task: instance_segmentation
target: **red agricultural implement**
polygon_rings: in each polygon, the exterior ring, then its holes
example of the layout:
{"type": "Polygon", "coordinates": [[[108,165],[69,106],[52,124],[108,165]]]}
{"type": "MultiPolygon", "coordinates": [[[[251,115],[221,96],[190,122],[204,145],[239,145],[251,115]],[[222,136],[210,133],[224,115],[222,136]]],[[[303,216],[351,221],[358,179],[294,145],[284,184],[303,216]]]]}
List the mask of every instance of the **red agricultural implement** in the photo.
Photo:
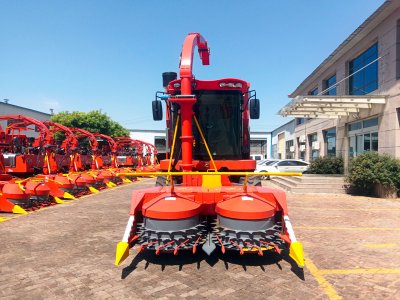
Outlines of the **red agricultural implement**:
{"type": "Polygon", "coordinates": [[[9,212],[23,214],[27,214],[26,210],[23,208],[24,204],[29,204],[30,195],[24,188],[13,181],[13,177],[10,175],[5,173],[4,158],[0,152],[0,212],[9,212]],[[21,201],[22,206],[17,204],[21,201]]]}
{"type": "Polygon", "coordinates": [[[114,140],[116,141],[117,145],[117,162],[119,166],[123,167],[127,167],[134,168],[137,166],[138,162],[138,148],[143,146],[139,145],[138,145],[137,141],[131,138],[127,137],[115,137],[114,140]]]}
{"type": "Polygon", "coordinates": [[[5,169],[7,173],[18,176],[25,177],[38,173],[50,174],[57,171],[57,165],[54,156],[52,140],[51,134],[49,130],[42,122],[35,119],[20,115],[5,115],[0,117],[0,121],[7,121],[7,126],[4,131],[0,126],[0,149],[4,156],[5,169]]]}
{"type": "Polygon", "coordinates": [[[68,127],[58,123],[50,121],[44,121],[43,123],[47,126],[51,133],[52,134],[53,144],[56,145],[55,155],[55,159],[57,164],[57,172],[61,172],[65,173],[69,170],[74,168],[74,166],[79,164],[79,160],[79,156],[75,155],[77,152],[79,143],[74,133],[68,127]],[[76,163],[74,160],[74,158],[78,160],[76,163]]]}
{"type": "Polygon", "coordinates": [[[112,168],[118,168],[117,158],[116,158],[118,147],[116,141],[109,136],[103,134],[97,133],[92,134],[95,136],[98,142],[99,146],[99,151],[102,157],[103,163],[105,165],[112,168]],[[101,146],[100,144],[101,141],[101,146]]]}
{"type": "Polygon", "coordinates": [[[117,157],[118,151],[118,144],[114,139],[109,136],[95,132],[94,136],[98,139],[99,149],[103,162],[103,168],[106,164],[108,168],[98,172],[108,180],[108,187],[111,184],[119,184],[123,182],[132,182],[131,180],[123,176],[120,177],[115,174],[125,172],[131,172],[132,170],[128,168],[120,167],[118,163],[117,157]]]}
{"type": "Polygon", "coordinates": [[[250,159],[249,119],[259,119],[259,101],[249,83],[243,80],[232,78],[205,81],[196,79],[192,73],[193,51],[197,47],[203,65],[209,65],[209,49],[206,41],[199,33],[191,33],[185,39],[181,53],[179,77],[174,72],[163,73],[163,84],[165,91],[156,93],[156,99],[152,104],[154,121],[163,119],[162,101],[165,101],[169,145],[170,151],[168,160],[161,161],[160,168],[161,172],[149,173],[158,175],[156,187],[133,191],[130,215],[122,240],[116,247],[116,266],[128,257],[130,248],[137,244],[139,251],[153,251],[157,254],[164,252],[178,253],[185,250],[195,253],[199,247],[209,255],[218,247],[222,252],[235,251],[241,254],[256,253],[261,256],[268,251],[289,251],[289,256],[302,268],[304,264],[302,245],[296,239],[289,218],[285,192],[279,190],[261,187],[261,183],[257,176],[270,175],[298,175],[300,174],[264,173],[254,173],[255,161],[250,159]]]}

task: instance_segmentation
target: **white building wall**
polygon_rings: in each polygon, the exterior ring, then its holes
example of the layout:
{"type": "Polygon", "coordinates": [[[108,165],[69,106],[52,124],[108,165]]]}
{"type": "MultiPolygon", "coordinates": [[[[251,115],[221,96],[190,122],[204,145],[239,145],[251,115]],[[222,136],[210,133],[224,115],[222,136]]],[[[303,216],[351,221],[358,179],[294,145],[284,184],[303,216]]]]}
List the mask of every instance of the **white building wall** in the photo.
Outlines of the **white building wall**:
{"type": "MultiPolygon", "coordinates": [[[[271,156],[271,132],[250,132],[250,140],[261,140],[266,142],[266,148],[265,152],[266,158],[270,158],[271,156]]],[[[257,153],[250,153],[253,154],[259,154],[257,153]]]]}
{"type": "MultiPolygon", "coordinates": [[[[378,62],[378,89],[370,93],[376,95],[389,95],[386,105],[373,105],[371,109],[361,109],[358,114],[350,114],[349,116],[338,119],[309,119],[304,124],[296,126],[295,133],[297,139],[301,134],[308,136],[313,133],[317,133],[320,144],[320,155],[324,156],[326,152],[325,145],[323,141],[323,131],[336,126],[336,152],[337,156],[347,157],[349,149],[347,128],[349,123],[373,117],[378,117],[379,121],[378,131],[379,137],[379,152],[391,154],[396,157],[400,157],[400,136],[399,119],[400,97],[400,80],[396,78],[398,72],[400,56],[400,33],[397,25],[400,18],[400,8],[397,8],[386,18],[374,27],[368,32],[363,34],[362,38],[355,37],[346,51],[343,51],[335,57],[335,61],[306,80],[291,96],[306,95],[317,86],[320,93],[323,89],[323,81],[336,73],[336,82],[338,83],[348,75],[348,63],[375,43],[378,42],[378,57],[381,57],[378,62]]],[[[337,95],[348,95],[348,80],[344,80],[343,82],[337,85],[337,95]]],[[[310,147],[306,148],[306,157],[308,160],[310,153],[310,147]]],[[[296,156],[298,153],[298,148],[296,148],[296,156]]]]}
{"type": "Polygon", "coordinates": [[[271,152],[271,158],[278,158],[277,153],[282,153],[282,158],[285,158],[286,150],[286,141],[294,140],[294,145],[296,144],[295,137],[295,121],[294,119],[283,125],[272,131],[271,136],[272,143],[271,144],[272,147],[271,152]],[[283,134],[284,136],[285,143],[283,149],[278,149],[279,145],[278,144],[278,136],[280,136],[283,134]],[[276,153],[274,153],[274,149],[276,149],[275,151],[276,153]]]}

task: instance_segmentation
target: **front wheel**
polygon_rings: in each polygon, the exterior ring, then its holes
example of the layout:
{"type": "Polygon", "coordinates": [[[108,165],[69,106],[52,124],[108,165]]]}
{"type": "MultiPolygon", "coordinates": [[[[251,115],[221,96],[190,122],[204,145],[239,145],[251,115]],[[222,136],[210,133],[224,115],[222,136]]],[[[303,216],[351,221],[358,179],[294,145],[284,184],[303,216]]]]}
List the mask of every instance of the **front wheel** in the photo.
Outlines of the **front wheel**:
{"type": "MultiPolygon", "coordinates": [[[[249,176],[247,181],[247,185],[252,186],[262,186],[260,177],[256,176],[249,176]]],[[[245,177],[240,177],[239,184],[242,185],[244,184],[245,177]]]]}
{"type": "MultiPolygon", "coordinates": [[[[270,180],[270,176],[268,175],[264,175],[260,177],[262,181],[263,180],[270,180]]],[[[262,170],[264,171],[260,171],[263,172],[268,172],[266,171],[262,170]]]]}

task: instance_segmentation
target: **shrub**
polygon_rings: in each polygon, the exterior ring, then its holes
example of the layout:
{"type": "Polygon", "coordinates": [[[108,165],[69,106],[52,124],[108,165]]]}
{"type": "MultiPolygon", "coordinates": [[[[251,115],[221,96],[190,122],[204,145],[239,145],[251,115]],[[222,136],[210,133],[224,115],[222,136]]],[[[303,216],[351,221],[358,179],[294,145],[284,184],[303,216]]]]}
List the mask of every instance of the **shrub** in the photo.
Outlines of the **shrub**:
{"type": "Polygon", "coordinates": [[[314,174],[343,174],[344,170],[344,166],[343,159],[342,157],[320,157],[315,160],[311,162],[308,170],[307,173],[314,174]]]}
{"type": "Polygon", "coordinates": [[[353,184],[363,194],[371,194],[374,184],[381,184],[384,186],[399,189],[400,187],[400,161],[393,158],[386,154],[380,154],[376,152],[367,152],[352,159],[349,168],[349,174],[347,178],[347,181],[353,184]]]}

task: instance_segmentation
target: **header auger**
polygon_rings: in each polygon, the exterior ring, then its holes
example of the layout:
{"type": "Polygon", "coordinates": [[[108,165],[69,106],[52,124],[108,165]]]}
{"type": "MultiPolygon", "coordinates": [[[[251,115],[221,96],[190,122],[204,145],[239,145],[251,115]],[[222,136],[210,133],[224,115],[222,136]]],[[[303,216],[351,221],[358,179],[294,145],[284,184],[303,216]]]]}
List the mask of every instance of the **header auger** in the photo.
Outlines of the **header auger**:
{"type": "MultiPolygon", "coordinates": [[[[254,173],[255,163],[250,157],[249,119],[259,118],[259,101],[249,83],[240,79],[228,78],[207,81],[195,79],[192,70],[194,50],[197,46],[202,65],[208,65],[210,52],[206,40],[198,33],[190,33],[184,41],[180,62],[179,77],[173,72],[163,73],[164,92],[156,92],[156,98],[152,104],[154,120],[163,120],[162,101],[165,101],[168,136],[169,159],[160,162],[160,172],[147,174],[158,176],[156,187],[133,191],[130,215],[122,240],[117,246],[115,264],[118,265],[127,258],[131,247],[138,244],[138,251],[172,252],[176,255],[185,250],[194,253],[200,248],[209,255],[218,247],[223,254],[227,251],[236,251],[241,254],[257,253],[262,256],[267,251],[279,252],[289,250],[289,255],[300,267],[304,266],[302,246],[296,239],[289,219],[285,192],[261,187],[261,181],[257,178],[267,173],[254,173]]],[[[267,175],[301,175],[285,173],[270,173],[267,175]]]]}

